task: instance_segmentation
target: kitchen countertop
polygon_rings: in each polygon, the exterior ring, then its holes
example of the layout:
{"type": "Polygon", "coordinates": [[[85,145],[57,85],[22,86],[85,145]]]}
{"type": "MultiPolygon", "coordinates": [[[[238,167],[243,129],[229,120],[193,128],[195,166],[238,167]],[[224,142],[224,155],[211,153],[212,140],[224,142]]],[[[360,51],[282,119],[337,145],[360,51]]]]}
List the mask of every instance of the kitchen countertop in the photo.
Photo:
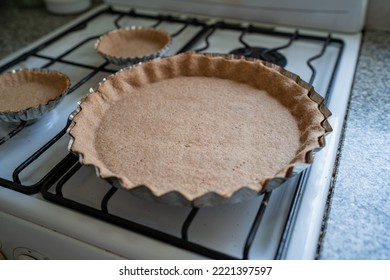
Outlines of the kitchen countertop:
{"type": "MultiPolygon", "coordinates": [[[[349,109],[346,120],[344,134],[326,222],[320,244],[318,259],[390,259],[390,150],[387,142],[390,138],[390,32],[366,31],[364,34],[363,43],[351,96],[349,109]]],[[[60,16],[51,14],[46,11],[43,5],[29,8],[21,8],[17,6],[15,1],[6,0],[0,2],[0,59],[16,51],[77,17],[77,15],[60,16]]],[[[100,3],[100,1],[93,1],[92,7],[100,3]]]]}
{"type": "Polygon", "coordinates": [[[388,143],[390,139],[390,32],[366,31],[364,37],[350,100],[349,109],[346,120],[344,133],[330,206],[329,214],[326,225],[319,255],[319,259],[390,259],[390,151],[388,143]]]}
{"type": "MultiPolygon", "coordinates": [[[[11,0],[1,0],[0,5],[0,59],[24,47],[45,35],[76,18],[80,15],[79,14],[57,15],[50,13],[46,10],[43,1],[35,0],[30,1],[24,0],[19,0],[15,1],[11,0]],[[31,6],[24,4],[30,2],[41,2],[38,4],[31,6]]],[[[96,0],[92,0],[90,9],[102,3],[102,1],[96,0]]]]}

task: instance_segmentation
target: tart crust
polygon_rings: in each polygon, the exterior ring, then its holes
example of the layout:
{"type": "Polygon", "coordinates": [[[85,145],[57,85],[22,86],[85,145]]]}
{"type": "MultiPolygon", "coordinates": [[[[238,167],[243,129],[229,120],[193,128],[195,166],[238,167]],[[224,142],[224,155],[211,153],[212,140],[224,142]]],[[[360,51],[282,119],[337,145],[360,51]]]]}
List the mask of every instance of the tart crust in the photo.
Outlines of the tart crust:
{"type": "Polygon", "coordinates": [[[70,79],[64,74],[55,70],[41,69],[21,69],[3,73],[0,77],[0,117],[5,121],[11,122],[30,121],[38,118],[48,111],[54,108],[68,91],[70,86],[70,79]]]}
{"type": "Polygon", "coordinates": [[[167,51],[171,44],[171,38],[169,34],[163,31],[154,28],[138,27],[125,27],[108,32],[100,37],[95,44],[95,48],[97,52],[109,61],[115,64],[122,65],[129,65],[153,59],[161,56],[167,51]]]}
{"type": "Polygon", "coordinates": [[[206,55],[189,52],[125,69],[107,78],[81,104],[74,116],[69,132],[73,138],[70,144],[70,150],[79,155],[81,163],[95,166],[98,176],[109,180],[119,187],[131,190],[141,196],[172,204],[199,207],[241,201],[275,187],[311,163],[313,152],[324,145],[324,135],[331,130],[325,118],[331,114],[309,96],[313,96],[322,101],[311,86],[303,82],[296,76],[276,66],[257,61],[241,58],[206,55]]]}

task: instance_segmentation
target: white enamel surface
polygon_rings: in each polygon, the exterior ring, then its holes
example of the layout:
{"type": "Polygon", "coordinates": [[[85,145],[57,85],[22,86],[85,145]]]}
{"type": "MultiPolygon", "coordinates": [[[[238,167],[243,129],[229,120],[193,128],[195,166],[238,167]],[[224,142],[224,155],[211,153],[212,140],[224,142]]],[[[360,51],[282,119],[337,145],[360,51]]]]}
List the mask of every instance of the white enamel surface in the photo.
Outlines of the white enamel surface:
{"type": "Polygon", "coordinates": [[[334,162],[337,155],[333,152],[338,150],[340,138],[343,128],[344,120],[349,99],[349,95],[341,93],[347,93],[351,91],[353,79],[353,74],[350,73],[350,69],[356,65],[360,46],[361,35],[344,35],[345,45],[344,55],[340,63],[340,66],[333,91],[332,99],[329,100],[329,107],[333,114],[329,120],[334,131],[326,138],[326,148],[316,155],[315,161],[311,169],[311,176],[309,177],[297,218],[297,222],[294,228],[286,258],[291,259],[313,259],[316,253],[325,206],[328,195],[328,188],[333,175],[334,162]]]}
{"type": "MultiPolygon", "coordinates": [[[[364,23],[368,0],[343,0],[345,1],[333,0],[324,1],[318,0],[297,0],[293,1],[285,0],[244,0],[240,1],[216,0],[189,0],[184,3],[180,0],[150,0],[148,1],[138,0],[131,1],[133,6],[157,10],[165,10],[211,16],[232,18],[242,20],[247,20],[271,24],[276,26],[281,25],[286,25],[331,31],[352,32],[352,33],[361,31],[364,23]]],[[[105,0],[105,2],[125,7],[129,6],[126,0],[105,0]]]]}

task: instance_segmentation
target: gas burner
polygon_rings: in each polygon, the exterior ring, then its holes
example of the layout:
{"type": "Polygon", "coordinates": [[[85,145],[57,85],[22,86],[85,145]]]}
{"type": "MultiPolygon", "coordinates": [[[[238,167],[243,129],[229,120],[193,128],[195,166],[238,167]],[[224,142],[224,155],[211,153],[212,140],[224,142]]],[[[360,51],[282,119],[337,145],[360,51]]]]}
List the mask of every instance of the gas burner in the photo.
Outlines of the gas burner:
{"type": "Polygon", "coordinates": [[[241,55],[246,57],[250,57],[264,60],[274,64],[276,64],[282,67],[286,67],[287,61],[286,57],[282,54],[276,51],[273,51],[266,48],[258,47],[252,47],[250,48],[241,48],[235,49],[230,52],[232,54],[241,55]]]}

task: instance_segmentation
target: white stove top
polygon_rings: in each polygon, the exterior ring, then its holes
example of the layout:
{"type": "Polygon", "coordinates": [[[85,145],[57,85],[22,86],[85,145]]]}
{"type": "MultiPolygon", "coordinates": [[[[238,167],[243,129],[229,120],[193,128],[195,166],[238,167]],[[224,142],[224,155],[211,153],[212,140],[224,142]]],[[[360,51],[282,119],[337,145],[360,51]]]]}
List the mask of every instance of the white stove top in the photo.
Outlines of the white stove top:
{"type": "MultiPolygon", "coordinates": [[[[175,19],[165,18],[160,22],[156,18],[157,14],[137,8],[135,12],[149,17],[117,13],[103,5],[81,17],[78,22],[88,22],[71,32],[66,31],[77,22],[66,26],[27,48],[30,53],[15,63],[22,51],[0,62],[1,71],[25,67],[47,67],[64,72],[72,79],[72,91],[58,107],[37,122],[23,128],[7,139],[16,127],[0,122],[0,249],[10,258],[15,257],[15,248],[28,248],[36,258],[90,258],[178,259],[187,258],[238,258],[263,259],[286,258],[298,259],[315,257],[322,220],[351,86],[361,37],[360,33],[347,34],[277,27],[272,29],[241,21],[226,21],[222,24],[219,18],[202,18],[198,23],[190,24],[181,32],[173,37],[173,45],[167,55],[172,55],[182,50],[193,37],[200,34],[200,39],[185,50],[199,50],[210,44],[204,52],[227,53],[244,45],[239,42],[242,29],[247,31],[242,38],[246,44],[268,48],[288,46],[277,51],[287,58],[286,69],[299,75],[306,81],[312,81],[317,92],[326,97],[327,104],[333,114],[329,121],[334,131],[326,137],[327,146],[317,154],[310,170],[305,176],[292,179],[266,197],[267,205],[262,205],[264,194],[245,203],[196,210],[146,202],[132,196],[123,190],[116,190],[106,203],[107,211],[101,215],[100,208],[105,196],[113,190],[107,182],[97,179],[92,168],[82,167],[59,185],[67,207],[53,202],[58,177],[51,179],[50,171],[68,155],[69,136],[65,133],[69,114],[76,108],[77,102],[105,77],[120,68],[107,63],[92,49],[98,35],[120,26],[155,26],[172,34],[178,33],[192,15],[175,19]],[[24,161],[54,138],[54,142],[35,160],[28,164],[15,178],[12,174],[24,161]],[[253,241],[246,252],[248,233],[258,214],[260,225],[253,233],[253,241]],[[44,187],[45,198],[39,193],[27,195],[8,188],[22,185],[23,192],[44,187]],[[56,36],[60,37],[38,51],[33,49],[56,36]],[[315,74],[306,63],[311,60],[315,74]],[[14,233],[23,232],[23,237],[14,233]],[[193,213],[193,220],[187,224],[193,213]],[[51,244],[57,244],[54,251],[51,244]],[[32,238],[25,238],[26,233],[32,238]]],[[[66,169],[59,169],[56,175],[62,176],[71,168],[73,157],[68,157],[70,164],[66,169]]]]}

